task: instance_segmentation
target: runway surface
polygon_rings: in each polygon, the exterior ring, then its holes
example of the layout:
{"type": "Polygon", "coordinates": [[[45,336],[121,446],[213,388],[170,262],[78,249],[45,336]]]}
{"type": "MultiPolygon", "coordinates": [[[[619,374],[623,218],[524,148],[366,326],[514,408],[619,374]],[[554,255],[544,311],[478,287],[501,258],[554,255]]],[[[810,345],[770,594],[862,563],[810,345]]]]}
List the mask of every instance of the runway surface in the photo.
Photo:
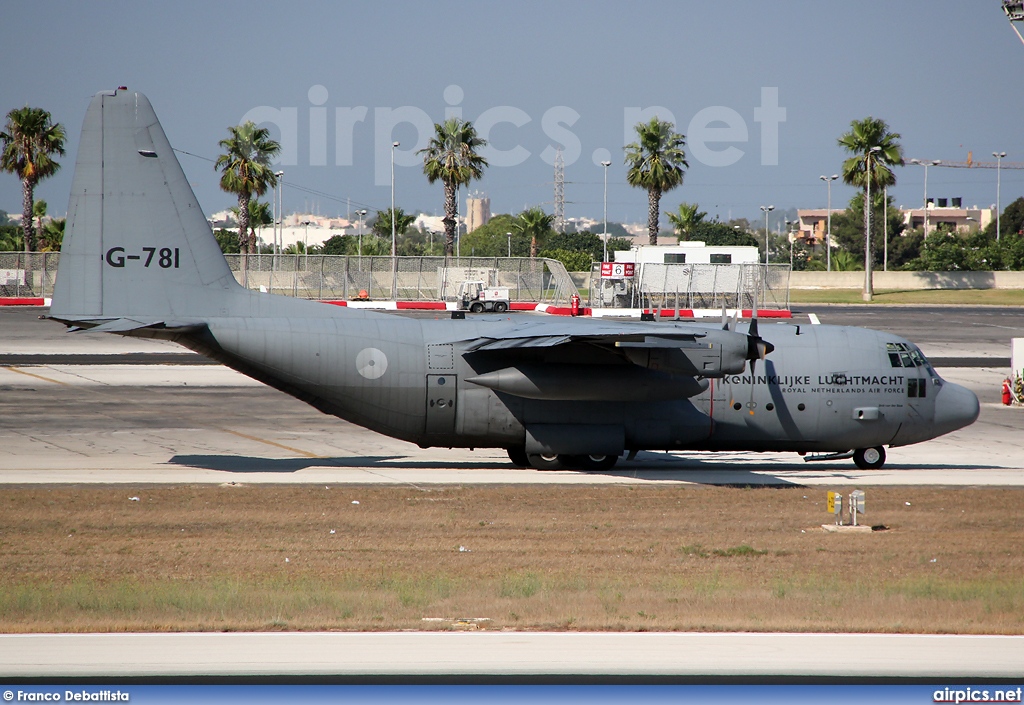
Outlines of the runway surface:
{"type": "Polygon", "coordinates": [[[1024,676],[1024,637],[996,636],[709,633],[569,633],[483,632],[470,633],[407,632],[403,633],[125,634],[41,635],[0,635],[0,678],[89,677],[317,676],[404,677],[448,676],[508,677],[555,676],[571,680],[589,676],[647,677],[838,677],[845,678],[1018,679],[1024,676]]]}
{"type": "MultiPolygon", "coordinates": [[[[256,483],[665,483],[847,485],[918,484],[1024,486],[1024,410],[999,405],[999,385],[1007,371],[999,366],[940,368],[942,376],[973,389],[983,403],[980,421],[956,433],[915,446],[891,449],[886,467],[878,471],[859,471],[850,460],[808,464],[794,453],[643,453],[607,472],[545,472],[514,468],[501,449],[424,449],[374,433],[316,411],[302,403],[219,365],[199,364],[203,359],[173,344],[102,334],[66,333],[60,324],[38,319],[45,309],[0,309],[0,373],[0,483],[212,483],[233,482],[256,483]],[[11,359],[32,359],[27,364],[11,364],[11,359]]],[[[919,342],[929,356],[938,350],[951,357],[999,361],[1008,354],[1010,337],[1024,336],[1024,314],[1016,309],[919,307],[864,311],[863,307],[816,307],[815,312],[825,322],[886,326],[919,342]]]]}

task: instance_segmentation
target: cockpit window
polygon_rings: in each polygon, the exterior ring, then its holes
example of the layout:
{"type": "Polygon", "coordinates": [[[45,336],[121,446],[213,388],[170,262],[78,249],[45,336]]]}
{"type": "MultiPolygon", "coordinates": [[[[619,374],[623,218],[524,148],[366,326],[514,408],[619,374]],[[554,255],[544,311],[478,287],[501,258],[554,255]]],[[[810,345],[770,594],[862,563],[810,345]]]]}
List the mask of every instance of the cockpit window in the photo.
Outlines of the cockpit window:
{"type": "Polygon", "coordinates": [[[893,368],[904,367],[902,368],[925,367],[929,367],[922,353],[916,348],[904,343],[887,343],[886,348],[890,363],[893,368]]]}

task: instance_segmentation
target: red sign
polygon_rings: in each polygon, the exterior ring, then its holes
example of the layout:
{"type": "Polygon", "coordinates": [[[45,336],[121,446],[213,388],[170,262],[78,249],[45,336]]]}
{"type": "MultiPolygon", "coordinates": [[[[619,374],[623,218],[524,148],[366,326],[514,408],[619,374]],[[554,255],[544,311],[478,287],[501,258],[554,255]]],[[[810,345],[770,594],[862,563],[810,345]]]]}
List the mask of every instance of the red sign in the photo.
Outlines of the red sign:
{"type": "Polygon", "coordinates": [[[627,262],[601,262],[601,274],[602,278],[633,278],[635,271],[635,263],[627,262]]]}

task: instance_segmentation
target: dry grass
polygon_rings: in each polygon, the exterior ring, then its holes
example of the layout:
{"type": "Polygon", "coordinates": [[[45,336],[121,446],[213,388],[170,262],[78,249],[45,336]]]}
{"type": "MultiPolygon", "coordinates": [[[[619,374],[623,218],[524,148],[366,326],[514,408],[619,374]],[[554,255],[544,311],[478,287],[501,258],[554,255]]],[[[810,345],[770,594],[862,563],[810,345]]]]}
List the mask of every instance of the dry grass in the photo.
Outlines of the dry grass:
{"type": "Polygon", "coordinates": [[[5,632],[219,630],[371,630],[452,628],[450,622],[425,622],[422,618],[490,618],[484,628],[604,630],[754,630],[1024,633],[1024,557],[1021,552],[1020,490],[900,488],[868,489],[868,518],[891,529],[856,535],[823,533],[825,489],[761,489],[669,487],[450,487],[424,491],[405,487],[248,486],[244,487],[41,487],[5,488],[0,498],[0,629],[5,632]]]}

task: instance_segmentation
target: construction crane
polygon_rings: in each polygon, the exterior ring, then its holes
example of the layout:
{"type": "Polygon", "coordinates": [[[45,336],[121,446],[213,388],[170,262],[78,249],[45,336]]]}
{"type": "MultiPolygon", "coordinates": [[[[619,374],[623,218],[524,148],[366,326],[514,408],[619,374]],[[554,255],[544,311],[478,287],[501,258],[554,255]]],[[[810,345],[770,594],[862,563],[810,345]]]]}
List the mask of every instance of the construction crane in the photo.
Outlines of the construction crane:
{"type": "Polygon", "coordinates": [[[952,161],[940,161],[932,162],[928,165],[935,167],[956,168],[1001,169],[1015,169],[1019,170],[1024,169],[1024,162],[991,161],[991,162],[973,160],[973,154],[970,150],[967,156],[967,160],[962,162],[952,161]]]}
{"type": "Polygon", "coordinates": [[[1002,8],[1019,39],[1024,43],[1024,38],[1017,26],[1017,23],[1024,23],[1024,0],[1003,0],[1002,8]]]}

